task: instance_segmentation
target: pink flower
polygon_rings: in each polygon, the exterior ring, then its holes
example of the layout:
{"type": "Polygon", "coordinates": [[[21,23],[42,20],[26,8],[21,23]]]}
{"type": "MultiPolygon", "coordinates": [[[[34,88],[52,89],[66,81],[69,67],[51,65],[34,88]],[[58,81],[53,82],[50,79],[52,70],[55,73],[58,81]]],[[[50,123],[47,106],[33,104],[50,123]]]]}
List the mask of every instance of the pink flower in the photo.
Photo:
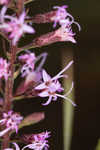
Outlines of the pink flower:
{"type": "MultiPolygon", "coordinates": [[[[42,133],[36,134],[32,134],[31,137],[31,144],[29,144],[23,147],[22,150],[25,150],[27,148],[34,150],[44,150],[42,149],[47,150],[48,150],[49,145],[47,144],[48,142],[47,138],[51,137],[50,136],[50,134],[49,136],[50,132],[46,132],[48,131],[42,133]]],[[[19,146],[17,145],[19,144],[13,143],[16,149],[16,150],[20,150],[19,146]]],[[[7,149],[3,149],[6,150],[15,150],[11,148],[5,148],[7,149]]]]}
{"type": "Polygon", "coordinates": [[[7,126],[6,127],[6,129],[4,129],[4,130],[0,132],[0,137],[1,137],[7,133],[7,132],[12,130],[16,130],[16,134],[18,131],[18,126],[21,122],[23,118],[23,117],[18,114],[19,113],[14,113],[12,110],[7,113],[3,113],[3,118],[4,119],[0,120],[0,124],[3,125],[7,126]]]}
{"type": "MultiPolygon", "coordinates": [[[[42,149],[47,150],[49,146],[47,143],[48,143],[47,137],[48,139],[50,137],[49,133],[50,135],[50,132],[46,132],[48,131],[41,133],[37,134],[33,134],[30,136],[29,137],[29,143],[32,143],[27,145],[23,148],[21,149],[24,150],[25,148],[29,148],[35,150],[44,150],[42,149]]],[[[27,141],[28,143],[28,140],[27,141]]]]}
{"type": "Polygon", "coordinates": [[[7,15],[4,16],[4,19],[8,19],[10,20],[6,22],[5,20],[5,22],[1,22],[0,28],[7,33],[10,33],[9,38],[13,40],[12,41],[13,45],[17,45],[16,44],[24,33],[32,33],[32,35],[35,31],[33,28],[26,23],[24,22],[26,15],[26,14],[23,10],[23,12],[19,17],[19,18],[7,15]]]}
{"type": "Polygon", "coordinates": [[[55,28],[58,22],[59,24],[60,22],[60,21],[65,19],[68,15],[67,10],[66,12],[66,8],[68,8],[68,6],[66,5],[62,6],[61,7],[59,6],[55,6],[52,8],[57,9],[56,14],[53,19],[52,17],[52,20],[54,20],[54,24],[53,27],[55,28]]]}
{"type": "Polygon", "coordinates": [[[76,43],[76,39],[75,41],[74,36],[75,35],[72,31],[71,28],[60,27],[59,29],[55,31],[55,36],[58,37],[59,37],[59,41],[69,41],[73,43],[76,43]]]}
{"type": "Polygon", "coordinates": [[[77,25],[80,31],[80,29],[81,29],[79,24],[78,23],[74,21],[74,19],[72,15],[66,11],[66,7],[67,8],[69,7],[66,5],[62,6],[55,6],[52,8],[57,9],[56,16],[53,18],[52,19],[54,20],[54,24],[53,27],[55,28],[58,22],[60,26],[66,28],[72,27],[71,26],[73,23],[77,25]]]}
{"type": "Polygon", "coordinates": [[[40,72],[45,62],[47,55],[47,53],[43,53],[36,57],[35,54],[27,50],[27,52],[26,50],[27,54],[22,55],[18,57],[20,61],[23,61],[21,62],[25,63],[22,67],[21,71],[22,77],[28,76],[27,77],[27,81],[29,81],[32,76],[36,75],[37,72],[37,76],[38,78],[38,74],[40,77],[39,73],[40,75],[39,71],[40,72]],[[39,60],[40,62],[36,68],[35,67],[36,64],[39,60]],[[35,70],[33,69],[35,68],[35,70]]]}
{"type": "Polygon", "coordinates": [[[36,31],[30,26],[28,25],[24,22],[26,15],[24,11],[20,16],[19,18],[9,17],[7,18],[11,18],[11,22],[9,22],[9,27],[11,27],[6,29],[7,32],[11,32],[10,36],[9,37],[9,38],[14,40],[12,40],[14,46],[16,43],[24,33],[33,33],[36,31]]]}
{"type": "Polygon", "coordinates": [[[66,76],[62,75],[63,71],[64,72],[72,65],[73,61],[71,61],[64,69],[55,76],[52,78],[47,73],[44,69],[42,73],[43,79],[43,83],[42,83],[36,87],[35,86],[35,90],[38,90],[39,92],[38,96],[43,97],[49,97],[46,103],[42,104],[44,105],[48,105],[53,99],[54,101],[58,99],[56,98],[59,97],[66,99],[70,102],[75,106],[76,104],[73,102],[67,97],[65,96],[67,95],[61,95],[57,93],[64,91],[62,90],[64,90],[61,86],[60,82],[58,80],[59,78],[64,77],[66,76]]]}
{"type": "Polygon", "coordinates": [[[79,32],[81,29],[80,25],[76,22],[74,20],[73,16],[66,11],[66,7],[67,8],[69,7],[65,5],[60,7],[58,6],[56,6],[52,8],[57,9],[57,11],[55,17],[54,17],[51,19],[55,22],[54,23],[53,27],[55,28],[58,22],[61,27],[56,31],[57,35],[59,35],[61,37],[61,41],[71,41],[72,43],[76,43],[76,42],[74,38],[75,33],[72,32],[71,24],[72,26],[72,24],[76,24],[78,26],[79,32]]]}
{"type": "Polygon", "coordinates": [[[5,5],[9,3],[9,0],[0,0],[0,5],[5,5]]]}
{"type": "Polygon", "coordinates": [[[20,61],[23,61],[21,62],[25,63],[22,68],[21,71],[23,77],[30,73],[30,72],[34,71],[35,62],[36,58],[34,53],[29,52],[31,51],[26,51],[29,53],[25,54],[24,54],[18,57],[20,61]]]}
{"type": "Polygon", "coordinates": [[[7,80],[10,74],[9,67],[9,63],[7,63],[7,61],[2,58],[0,58],[0,79],[3,78],[6,80],[7,80]]]}

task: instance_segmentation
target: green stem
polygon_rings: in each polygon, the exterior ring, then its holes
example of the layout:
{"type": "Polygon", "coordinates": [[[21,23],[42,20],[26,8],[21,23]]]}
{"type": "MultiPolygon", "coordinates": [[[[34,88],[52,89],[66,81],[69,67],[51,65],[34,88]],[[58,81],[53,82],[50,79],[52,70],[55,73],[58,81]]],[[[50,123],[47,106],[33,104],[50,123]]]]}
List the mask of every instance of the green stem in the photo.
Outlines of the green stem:
{"type": "MultiPolygon", "coordinates": [[[[72,126],[73,122],[74,110],[74,106],[70,103],[69,102],[64,100],[63,109],[63,128],[64,144],[64,150],[70,150],[71,141],[72,135],[72,126]]],[[[67,90],[71,88],[71,86],[73,79],[73,65],[67,70],[68,76],[67,80],[65,77],[64,82],[64,86],[67,93],[67,90]]],[[[63,51],[63,58],[62,56],[63,60],[63,66],[67,65],[64,63],[66,62],[68,64],[69,61],[73,60],[72,50],[71,49],[67,50],[65,48],[65,51],[63,51]]],[[[69,98],[72,100],[74,100],[74,88],[71,93],[68,97],[69,98]]]]}

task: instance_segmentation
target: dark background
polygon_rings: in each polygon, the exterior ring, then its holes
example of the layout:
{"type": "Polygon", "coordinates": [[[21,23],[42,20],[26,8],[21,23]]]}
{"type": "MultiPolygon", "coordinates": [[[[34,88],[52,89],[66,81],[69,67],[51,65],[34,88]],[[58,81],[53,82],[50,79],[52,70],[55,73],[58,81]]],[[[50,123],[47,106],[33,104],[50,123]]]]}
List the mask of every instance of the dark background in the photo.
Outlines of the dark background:
{"type": "MultiPolygon", "coordinates": [[[[62,0],[59,3],[59,0],[35,0],[34,2],[28,5],[31,9],[31,14],[36,15],[35,14],[47,12],[51,10],[53,6],[58,5],[69,5],[68,11],[74,16],[76,21],[80,24],[82,29],[80,33],[78,32],[76,36],[77,41],[77,45],[70,43],[59,43],[53,44],[49,46],[44,47],[38,50],[36,49],[37,54],[42,51],[48,51],[48,58],[45,67],[49,71],[52,76],[56,74],[61,68],[61,49],[66,49],[72,46],[74,55],[75,63],[75,78],[76,86],[75,88],[76,102],[78,106],[75,110],[75,114],[73,128],[73,132],[71,148],[70,150],[95,150],[97,142],[100,137],[100,121],[99,117],[100,109],[100,67],[100,40],[99,36],[100,30],[100,0],[66,0],[68,1],[62,0]]],[[[21,101],[20,106],[19,108],[19,103],[16,103],[16,110],[22,111],[24,115],[28,114],[34,111],[45,111],[46,115],[46,119],[40,123],[30,128],[35,132],[38,131],[42,131],[46,129],[51,131],[50,146],[50,150],[63,150],[63,137],[62,133],[63,129],[62,116],[62,102],[58,100],[56,103],[52,103],[46,107],[41,106],[41,101],[37,99],[34,102],[34,106],[32,100],[28,100],[28,102],[21,101]]],[[[38,36],[49,31],[52,31],[52,25],[47,24],[43,25],[34,25],[37,32],[35,36],[38,36]]],[[[26,132],[30,132],[28,128],[26,128],[26,132]]]]}

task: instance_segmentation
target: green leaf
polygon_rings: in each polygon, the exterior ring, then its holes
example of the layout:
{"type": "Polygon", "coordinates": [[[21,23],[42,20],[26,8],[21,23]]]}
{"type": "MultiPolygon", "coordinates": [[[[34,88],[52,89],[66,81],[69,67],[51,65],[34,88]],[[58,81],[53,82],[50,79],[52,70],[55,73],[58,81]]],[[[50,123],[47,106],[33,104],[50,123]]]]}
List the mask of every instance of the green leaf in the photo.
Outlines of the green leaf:
{"type": "Polygon", "coordinates": [[[98,143],[96,149],[96,150],[100,150],[100,140],[99,138],[98,143]]]}
{"type": "Polygon", "coordinates": [[[33,113],[24,118],[24,119],[20,125],[19,124],[19,129],[24,127],[27,126],[35,124],[39,122],[45,118],[44,112],[39,112],[37,113],[33,113]]]}

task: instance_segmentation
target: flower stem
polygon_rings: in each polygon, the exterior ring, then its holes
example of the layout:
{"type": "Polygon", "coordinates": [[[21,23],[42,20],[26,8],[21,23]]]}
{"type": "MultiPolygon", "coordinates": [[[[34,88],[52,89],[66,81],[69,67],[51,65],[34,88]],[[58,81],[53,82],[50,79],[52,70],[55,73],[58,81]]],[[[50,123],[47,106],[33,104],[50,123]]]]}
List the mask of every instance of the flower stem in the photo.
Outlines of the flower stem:
{"type": "MultiPolygon", "coordinates": [[[[10,76],[6,82],[5,85],[5,103],[3,108],[4,112],[9,112],[7,111],[11,110],[12,103],[13,93],[13,89],[14,75],[14,69],[15,71],[14,63],[16,59],[16,55],[17,47],[16,46],[12,46],[12,43],[11,45],[11,53],[10,54],[11,56],[9,62],[10,60],[10,76]]],[[[10,140],[9,133],[8,131],[4,136],[2,143],[2,149],[4,149],[8,147],[9,143],[9,138],[10,140]]]]}
{"type": "MultiPolygon", "coordinates": [[[[63,140],[64,144],[64,150],[70,150],[71,144],[72,135],[73,125],[74,109],[73,105],[70,104],[72,103],[70,103],[66,101],[65,101],[63,105],[63,134],[64,142],[63,140]]],[[[70,89],[72,83],[74,79],[74,71],[73,66],[68,70],[67,71],[68,75],[68,79],[65,78],[64,81],[64,85],[65,89],[70,89]]],[[[63,52],[62,56],[63,60],[62,63],[64,67],[64,63],[67,61],[65,60],[69,61],[73,60],[73,49],[65,48],[67,49],[63,50],[63,52]]],[[[74,102],[74,87],[72,92],[71,90],[71,92],[68,97],[68,98],[73,100],[74,102]]]]}
{"type": "MultiPolygon", "coordinates": [[[[3,109],[5,112],[9,112],[7,111],[11,110],[13,97],[13,91],[14,77],[15,65],[14,65],[16,58],[17,48],[18,50],[17,46],[13,46],[11,41],[10,46],[10,56],[9,60],[10,64],[10,75],[8,79],[5,84],[5,103],[3,109]]],[[[10,142],[9,132],[8,132],[4,135],[3,139],[1,147],[2,147],[1,149],[3,150],[9,147],[9,140],[10,142]]],[[[18,10],[17,13],[18,16],[21,14],[24,6],[24,0],[18,0],[16,5],[17,5],[18,10]]]]}

